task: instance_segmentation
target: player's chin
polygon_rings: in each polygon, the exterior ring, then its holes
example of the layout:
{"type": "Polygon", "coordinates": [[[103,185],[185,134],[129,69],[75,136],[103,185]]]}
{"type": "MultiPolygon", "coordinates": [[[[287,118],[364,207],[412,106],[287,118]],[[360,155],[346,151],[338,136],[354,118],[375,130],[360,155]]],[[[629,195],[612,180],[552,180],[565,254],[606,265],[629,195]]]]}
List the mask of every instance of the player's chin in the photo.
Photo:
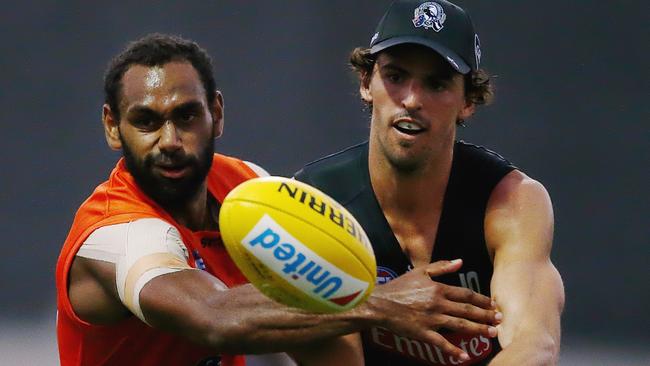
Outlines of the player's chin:
{"type": "Polygon", "coordinates": [[[412,151],[399,151],[389,157],[389,161],[394,168],[399,171],[408,172],[417,171],[423,166],[426,159],[412,151]]]}

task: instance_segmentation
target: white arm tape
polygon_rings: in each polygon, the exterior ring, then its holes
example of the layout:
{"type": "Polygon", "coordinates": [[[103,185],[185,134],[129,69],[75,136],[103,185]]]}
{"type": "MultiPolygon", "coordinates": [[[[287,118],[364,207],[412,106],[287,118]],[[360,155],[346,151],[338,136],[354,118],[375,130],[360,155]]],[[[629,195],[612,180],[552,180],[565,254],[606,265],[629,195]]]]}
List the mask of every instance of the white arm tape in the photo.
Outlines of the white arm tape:
{"type": "MultiPolygon", "coordinates": [[[[147,218],[126,223],[102,227],[94,231],[86,240],[78,252],[76,256],[115,263],[117,289],[120,300],[136,316],[146,323],[145,318],[140,307],[139,298],[140,292],[147,283],[158,276],[183,270],[196,270],[187,264],[189,255],[177,229],[171,225],[159,219],[147,218]]],[[[220,282],[218,289],[226,289],[226,285],[220,282]]]]}

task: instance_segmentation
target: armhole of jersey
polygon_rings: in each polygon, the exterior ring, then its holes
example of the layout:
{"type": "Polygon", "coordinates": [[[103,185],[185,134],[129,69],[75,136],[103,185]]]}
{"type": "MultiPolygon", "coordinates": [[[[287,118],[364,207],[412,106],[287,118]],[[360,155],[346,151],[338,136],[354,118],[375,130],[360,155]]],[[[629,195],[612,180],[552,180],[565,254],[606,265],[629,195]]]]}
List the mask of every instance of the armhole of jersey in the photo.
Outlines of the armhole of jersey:
{"type": "Polygon", "coordinates": [[[264,169],[258,165],[248,161],[242,161],[259,177],[266,177],[271,175],[264,169]]]}

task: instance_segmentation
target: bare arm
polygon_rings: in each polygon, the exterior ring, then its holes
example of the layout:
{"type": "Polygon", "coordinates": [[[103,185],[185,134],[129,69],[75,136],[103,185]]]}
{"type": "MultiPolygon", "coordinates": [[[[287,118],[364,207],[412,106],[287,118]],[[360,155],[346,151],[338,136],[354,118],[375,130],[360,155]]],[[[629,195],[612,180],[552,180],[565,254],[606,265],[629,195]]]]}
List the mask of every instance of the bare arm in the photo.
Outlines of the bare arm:
{"type": "MultiPolygon", "coordinates": [[[[442,327],[460,332],[483,335],[487,337],[496,337],[497,329],[491,325],[498,324],[494,313],[492,303],[490,299],[468,289],[441,284],[431,280],[437,276],[457,271],[462,266],[462,260],[456,261],[440,261],[421,268],[417,268],[410,272],[401,276],[387,284],[379,286],[371,299],[375,305],[388,300],[391,311],[383,326],[401,335],[430,342],[441,348],[445,352],[461,360],[469,359],[461,350],[455,347],[435,331],[442,327]]],[[[364,361],[361,341],[358,333],[310,345],[293,354],[306,365],[322,365],[335,364],[344,358],[347,365],[363,365],[364,361]]]]}
{"type": "Polygon", "coordinates": [[[154,279],[144,287],[140,295],[141,306],[147,320],[153,327],[167,330],[212,348],[219,352],[251,354],[282,351],[332,337],[356,331],[367,322],[374,320],[372,314],[361,309],[334,315],[309,313],[298,309],[284,306],[271,300],[259,292],[251,285],[245,285],[226,290],[218,290],[214,277],[203,271],[181,271],[154,279]]]}
{"type": "Polygon", "coordinates": [[[493,360],[491,365],[543,365],[556,364],[560,346],[560,317],[564,302],[564,290],[560,275],[550,260],[553,231],[553,214],[550,198],[542,185],[516,170],[504,178],[495,189],[489,201],[485,224],[487,244],[494,256],[494,272],[491,284],[491,292],[498,305],[499,310],[503,313],[503,320],[499,327],[498,339],[503,349],[493,360]]]}
{"type": "MultiPolygon", "coordinates": [[[[461,358],[463,352],[444,339],[436,330],[441,327],[490,336],[496,333],[487,325],[494,323],[495,312],[491,308],[491,299],[465,289],[448,286],[432,281],[431,276],[457,270],[461,264],[442,261],[412,271],[378,288],[367,302],[350,311],[336,314],[315,314],[283,306],[270,300],[250,285],[223,290],[218,280],[208,273],[197,270],[184,270],[155,277],[142,288],[139,299],[145,319],[153,327],[169,331],[224,353],[263,353],[296,349],[311,343],[325,342],[329,338],[357,332],[372,325],[382,326],[409,337],[425,340],[440,347],[446,352],[461,358]]],[[[115,270],[113,264],[77,257],[71,271],[70,296],[73,307],[80,317],[91,322],[111,323],[129,315],[128,310],[120,303],[115,284],[115,270]],[[105,314],[114,314],[107,318],[105,314]]]]}

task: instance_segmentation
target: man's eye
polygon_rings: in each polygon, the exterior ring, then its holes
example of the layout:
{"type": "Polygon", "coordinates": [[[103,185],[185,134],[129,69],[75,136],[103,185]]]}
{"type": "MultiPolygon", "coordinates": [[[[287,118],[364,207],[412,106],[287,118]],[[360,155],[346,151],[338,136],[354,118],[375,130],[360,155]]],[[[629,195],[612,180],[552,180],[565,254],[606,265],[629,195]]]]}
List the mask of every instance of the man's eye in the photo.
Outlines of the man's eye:
{"type": "Polygon", "coordinates": [[[387,77],[388,80],[393,83],[397,83],[401,81],[402,80],[402,76],[400,74],[394,73],[390,73],[392,74],[388,74],[387,77]]]}
{"type": "Polygon", "coordinates": [[[190,122],[197,116],[193,113],[184,113],[180,115],[180,121],[186,123],[190,122]]]}
{"type": "Polygon", "coordinates": [[[448,84],[442,81],[436,80],[437,81],[432,81],[428,83],[431,90],[438,91],[442,91],[446,89],[448,84]]]}
{"type": "Polygon", "coordinates": [[[156,121],[154,119],[150,118],[138,118],[140,119],[135,119],[133,122],[134,125],[141,128],[151,128],[155,126],[156,125],[156,121]]]}

